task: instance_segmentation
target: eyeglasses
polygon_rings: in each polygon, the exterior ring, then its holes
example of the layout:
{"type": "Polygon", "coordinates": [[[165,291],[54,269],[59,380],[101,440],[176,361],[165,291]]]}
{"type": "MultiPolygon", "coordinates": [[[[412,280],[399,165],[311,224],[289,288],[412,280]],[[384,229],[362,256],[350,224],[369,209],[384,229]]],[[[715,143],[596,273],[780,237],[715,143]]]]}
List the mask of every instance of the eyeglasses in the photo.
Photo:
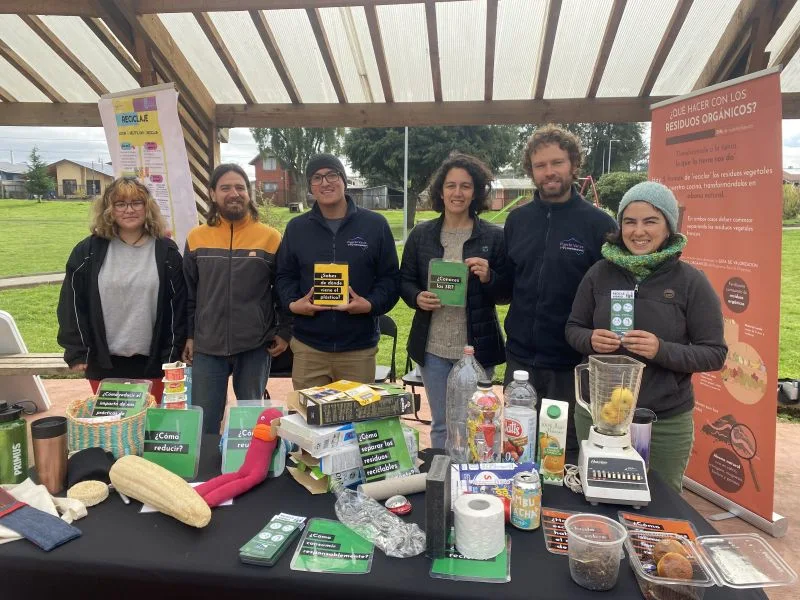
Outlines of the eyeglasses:
{"type": "Polygon", "coordinates": [[[138,199],[130,202],[120,201],[116,201],[112,203],[114,210],[118,212],[125,212],[129,207],[136,211],[140,210],[144,208],[146,203],[143,199],[138,199]]]}
{"type": "Polygon", "coordinates": [[[312,185],[320,185],[324,179],[328,183],[332,184],[338,182],[341,178],[340,174],[335,171],[330,171],[324,175],[316,174],[311,177],[310,181],[312,185]]]}

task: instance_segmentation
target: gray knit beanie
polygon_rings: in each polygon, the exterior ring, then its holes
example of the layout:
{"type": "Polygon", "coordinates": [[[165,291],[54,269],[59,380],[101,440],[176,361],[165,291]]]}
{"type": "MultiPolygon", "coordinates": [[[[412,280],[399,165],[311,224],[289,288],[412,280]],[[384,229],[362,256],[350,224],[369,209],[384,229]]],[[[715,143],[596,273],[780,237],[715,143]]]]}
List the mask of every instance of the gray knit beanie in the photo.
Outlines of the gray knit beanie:
{"type": "Polygon", "coordinates": [[[323,154],[316,154],[310,158],[306,166],[306,180],[310,183],[311,178],[319,169],[328,168],[337,171],[340,175],[344,183],[345,188],[347,188],[346,172],[342,163],[338,158],[331,154],[321,153],[323,154]]]}
{"type": "Polygon", "coordinates": [[[624,195],[619,205],[617,216],[618,223],[621,227],[623,214],[626,207],[632,202],[641,201],[649,203],[663,213],[667,221],[671,233],[676,233],[679,215],[679,210],[677,201],[672,191],[662,184],[652,181],[646,181],[637,184],[628,190],[624,195]]]}

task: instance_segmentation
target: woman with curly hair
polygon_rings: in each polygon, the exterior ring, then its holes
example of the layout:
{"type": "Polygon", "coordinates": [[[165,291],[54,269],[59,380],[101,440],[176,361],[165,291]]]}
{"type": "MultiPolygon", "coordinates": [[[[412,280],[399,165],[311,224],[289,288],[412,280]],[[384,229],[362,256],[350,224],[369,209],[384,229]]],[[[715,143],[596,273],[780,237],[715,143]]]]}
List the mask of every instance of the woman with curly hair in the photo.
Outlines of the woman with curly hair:
{"type": "Polygon", "coordinates": [[[65,350],[64,357],[71,370],[84,373],[96,393],[100,380],[107,378],[132,378],[153,380],[151,392],[159,402],[163,391],[162,364],[179,360],[186,335],[185,308],[186,295],[181,256],[174,241],[168,238],[159,207],[145,186],[133,178],[119,178],[107,187],[102,197],[94,202],[90,235],[76,245],[68,260],[57,312],[59,323],[58,342],[65,350]]]}
{"type": "Polygon", "coordinates": [[[487,166],[475,157],[454,152],[442,164],[433,178],[430,187],[433,209],[442,215],[437,219],[416,224],[405,245],[401,267],[401,297],[415,311],[407,347],[409,356],[419,365],[432,415],[431,446],[444,449],[447,437],[446,412],[446,391],[447,379],[452,367],[461,357],[466,344],[474,347],[476,360],[490,373],[494,366],[505,361],[504,346],[496,311],[493,290],[496,269],[501,268],[504,258],[502,229],[479,218],[477,214],[486,209],[490,182],[493,178],[487,166]],[[466,307],[443,306],[436,294],[428,290],[428,270],[431,259],[462,261],[468,266],[466,307]]]}

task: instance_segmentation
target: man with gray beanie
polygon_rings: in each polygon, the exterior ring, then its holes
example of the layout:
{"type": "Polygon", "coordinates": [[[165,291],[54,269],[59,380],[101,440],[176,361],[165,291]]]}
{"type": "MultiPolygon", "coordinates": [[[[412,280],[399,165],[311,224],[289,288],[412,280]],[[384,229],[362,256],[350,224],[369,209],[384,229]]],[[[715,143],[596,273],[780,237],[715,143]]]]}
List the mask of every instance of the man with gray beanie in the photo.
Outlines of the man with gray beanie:
{"type": "Polygon", "coordinates": [[[292,375],[294,389],[302,389],[325,384],[341,379],[367,383],[374,382],[377,347],[379,338],[378,317],[390,311],[398,301],[400,279],[397,253],[393,236],[385,218],[377,213],[357,207],[351,197],[345,193],[347,186],[345,170],[340,160],[331,154],[317,154],[310,159],[306,168],[306,177],[315,202],[312,210],[288,222],[278,254],[276,285],[282,305],[295,315],[291,346],[294,356],[292,375]],[[313,301],[315,263],[343,263],[348,266],[349,296],[346,303],[336,306],[322,306],[313,301]]]}

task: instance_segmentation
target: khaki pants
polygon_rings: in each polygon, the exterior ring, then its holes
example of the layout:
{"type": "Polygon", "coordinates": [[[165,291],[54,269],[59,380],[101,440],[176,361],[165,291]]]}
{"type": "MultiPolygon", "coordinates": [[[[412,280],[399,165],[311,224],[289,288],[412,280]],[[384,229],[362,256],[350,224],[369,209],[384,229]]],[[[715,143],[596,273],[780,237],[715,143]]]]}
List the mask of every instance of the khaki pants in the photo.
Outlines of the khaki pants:
{"type": "Polygon", "coordinates": [[[342,379],[363,383],[373,383],[375,378],[377,346],[359,350],[340,352],[326,352],[317,350],[301,342],[293,337],[289,345],[294,355],[292,371],[293,386],[295,390],[324,385],[342,379]]]}

